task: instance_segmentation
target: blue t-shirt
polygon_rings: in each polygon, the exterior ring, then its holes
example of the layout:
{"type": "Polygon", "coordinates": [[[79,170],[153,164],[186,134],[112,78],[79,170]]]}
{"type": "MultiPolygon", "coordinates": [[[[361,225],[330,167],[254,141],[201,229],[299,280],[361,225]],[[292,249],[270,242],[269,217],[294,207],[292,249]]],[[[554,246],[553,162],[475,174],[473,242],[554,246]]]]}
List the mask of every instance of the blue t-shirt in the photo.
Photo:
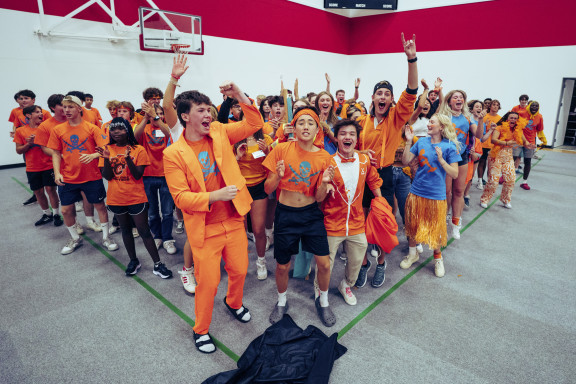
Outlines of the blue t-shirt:
{"type": "Polygon", "coordinates": [[[468,144],[467,140],[471,122],[462,114],[459,116],[452,116],[452,121],[455,125],[455,130],[457,134],[457,140],[461,143],[460,148],[459,154],[462,155],[466,150],[468,144]]]}
{"type": "Polygon", "coordinates": [[[438,146],[442,149],[442,156],[448,164],[456,163],[462,160],[461,156],[459,155],[455,144],[447,139],[443,139],[440,143],[434,144],[431,143],[431,137],[420,138],[409,150],[418,158],[419,166],[414,177],[410,191],[412,194],[433,200],[446,200],[446,185],[445,183],[446,173],[440,164],[435,148],[438,146]]]}
{"type": "MultiPolygon", "coordinates": [[[[326,150],[330,155],[334,155],[336,153],[337,149],[337,145],[331,141],[329,137],[326,134],[324,137],[324,150],[326,150]]],[[[334,133],[332,124],[329,124],[332,131],[332,133],[334,133]]],[[[338,117],[338,121],[342,118],[338,117]]]]}

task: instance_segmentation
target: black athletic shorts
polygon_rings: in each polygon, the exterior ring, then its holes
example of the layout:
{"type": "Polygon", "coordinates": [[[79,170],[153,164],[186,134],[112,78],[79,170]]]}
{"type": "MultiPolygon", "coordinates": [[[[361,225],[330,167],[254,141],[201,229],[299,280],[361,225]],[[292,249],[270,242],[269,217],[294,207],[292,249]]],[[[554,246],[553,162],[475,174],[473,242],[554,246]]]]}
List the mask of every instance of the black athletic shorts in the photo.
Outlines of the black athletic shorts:
{"type": "Polygon", "coordinates": [[[266,199],[268,196],[265,191],[264,188],[265,180],[260,183],[253,186],[249,186],[247,187],[250,194],[253,200],[257,200],[266,199]]]}
{"type": "Polygon", "coordinates": [[[54,173],[52,168],[48,170],[33,172],[26,172],[29,185],[31,190],[35,191],[47,186],[56,186],[54,179],[54,173]]]}
{"type": "MultiPolygon", "coordinates": [[[[383,182],[380,190],[382,195],[393,208],[394,204],[394,191],[393,166],[389,166],[377,169],[379,175],[383,182]]],[[[364,208],[370,208],[372,199],[375,197],[366,183],[364,191],[363,199],[362,204],[364,208]]]]}
{"type": "Polygon", "coordinates": [[[148,202],[144,203],[136,204],[124,206],[108,205],[107,208],[109,211],[117,215],[128,214],[132,216],[135,216],[143,212],[148,210],[148,202]]]}
{"type": "Polygon", "coordinates": [[[329,248],[327,238],[327,233],[324,224],[324,215],[316,202],[304,207],[291,207],[278,203],[276,207],[274,225],[274,257],[279,264],[287,264],[291,261],[291,256],[299,252],[299,243],[302,242],[302,249],[315,255],[320,256],[325,256],[329,255],[329,248]]]}

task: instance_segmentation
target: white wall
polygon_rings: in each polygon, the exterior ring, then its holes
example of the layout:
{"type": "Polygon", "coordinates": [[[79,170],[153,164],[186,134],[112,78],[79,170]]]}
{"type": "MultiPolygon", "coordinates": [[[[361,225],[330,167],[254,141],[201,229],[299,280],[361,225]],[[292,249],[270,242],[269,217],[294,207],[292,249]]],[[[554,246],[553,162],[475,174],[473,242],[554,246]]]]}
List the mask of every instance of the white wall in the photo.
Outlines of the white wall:
{"type": "MultiPolygon", "coordinates": [[[[4,115],[3,134],[4,140],[0,141],[0,165],[22,163],[22,156],[16,154],[14,144],[8,136],[12,126],[7,120],[12,108],[18,107],[12,97],[19,89],[31,89],[37,94],[36,103],[47,109],[46,101],[51,94],[79,90],[91,93],[95,99],[94,106],[99,109],[104,119],[110,118],[104,104],[108,99],[129,100],[137,107],[142,100],[142,91],[150,85],[164,90],[169,79],[172,63],[173,54],[140,51],[138,40],[132,40],[113,43],[106,41],[37,36],[33,32],[39,28],[39,15],[0,9],[0,35],[13,37],[0,40],[0,66],[2,73],[0,87],[0,117],[4,115]]],[[[178,91],[197,89],[209,96],[215,104],[220,104],[221,98],[218,87],[224,80],[233,80],[246,92],[253,97],[259,94],[279,94],[281,75],[287,89],[293,89],[294,81],[298,77],[302,96],[311,91],[318,92],[326,87],[324,72],[330,72],[333,90],[344,87],[353,92],[353,77],[347,78],[349,57],[343,55],[204,36],[205,56],[188,56],[189,70],[180,82],[181,86],[178,91]]],[[[104,35],[112,33],[110,24],[73,20],[69,23],[63,24],[59,30],[104,35]]],[[[54,23],[60,18],[48,16],[48,23],[54,23]]]]}
{"type": "Polygon", "coordinates": [[[563,95],[559,114],[558,119],[559,122],[556,133],[554,146],[560,146],[564,144],[564,140],[566,132],[568,118],[570,113],[576,111],[571,111],[570,109],[574,87],[575,85],[575,80],[571,79],[566,79],[564,82],[565,86],[563,95]]]}
{"type": "MultiPolygon", "coordinates": [[[[164,89],[170,74],[172,54],[141,52],[137,40],[114,43],[103,41],[62,38],[40,38],[32,32],[39,28],[39,15],[0,9],[0,35],[12,37],[0,41],[0,67],[2,71],[0,87],[0,116],[4,116],[4,140],[0,141],[0,165],[21,163],[22,157],[15,153],[15,146],[8,137],[10,125],[7,120],[11,109],[17,106],[12,95],[20,89],[32,89],[37,95],[37,103],[46,108],[46,100],[53,93],[64,93],[70,90],[81,90],[94,94],[96,106],[107,120],[108,114],[104,107],[106,101],[111,99],[128,100],[137,105],[142,100],[141,93],[145,87],[154,86],[164,89]]],[[[404,53],[350,56],[204,36],[205,56],[189,56],[190,69],[182,80],[180,90],[198,89],[210,96],[216,105],[221,101],[217,86],[224,80],[234,80],[250,95],[278,93],[280,76],[291,90],[295,77],[299,79],[301,96],[310,91],[317,92],[325,88],[324,72],[328,72],[332,78],[332,92],[343,87],[351,97],[354,77],[361,77],[360,98],[369,104],[373,84],[384,79],[391,81],[397,94],[406,86],[407,66],[404,53]]],[[[432,84],[437,75],[443,78],[446,92],[452,89],[464,89],[470,98],[497,98],[507,110],[517,104],[519,95],[523,93],[540,102],[545,121],[545,133],[551,143],[563,76],[576,78],[576,46],[563,47],[470,51],[423,52],[418,54],[419,76],[427,79],[432,84]]],[[[73,20],[71,24],[62,25],[62,30],[100,34],[110,33],[110,24],[73,20]]]]}

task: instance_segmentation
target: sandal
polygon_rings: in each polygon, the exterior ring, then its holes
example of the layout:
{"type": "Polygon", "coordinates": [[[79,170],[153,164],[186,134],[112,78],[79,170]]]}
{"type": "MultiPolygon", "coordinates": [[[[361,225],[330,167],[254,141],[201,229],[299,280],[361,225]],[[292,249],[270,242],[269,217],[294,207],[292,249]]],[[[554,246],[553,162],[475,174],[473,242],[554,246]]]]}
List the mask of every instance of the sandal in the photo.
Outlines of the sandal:
{"type": "Polygon", "coordinates": [[[315,298],[315,304],[318,315],[324,326],[328,327],[332,327],[336,322],[336,318],[330,307],[323,307],[320,305],[319,298],[315,298]]]}
{"type": "Polygon", "coordinates": [[[247,320],[242,319],[246,314],[250,314],[248,309],[244,306],[240,306],[242,307],[238,309],[235,309],[229,306],[226,301],[226,295],[224,298],[224,303],[233,316],[239,321],[243,323],[246,323],[250,321],[251,317],[247,320]]]}
{"type": "Polygon", "coordinates": [[[209,333],[205,334],[206,335],[196,334],[193,330],[193,334],[195,345],[196,347],[199,352],[207,354],[212,353],[216,351],[216,347],[209,333]]]}

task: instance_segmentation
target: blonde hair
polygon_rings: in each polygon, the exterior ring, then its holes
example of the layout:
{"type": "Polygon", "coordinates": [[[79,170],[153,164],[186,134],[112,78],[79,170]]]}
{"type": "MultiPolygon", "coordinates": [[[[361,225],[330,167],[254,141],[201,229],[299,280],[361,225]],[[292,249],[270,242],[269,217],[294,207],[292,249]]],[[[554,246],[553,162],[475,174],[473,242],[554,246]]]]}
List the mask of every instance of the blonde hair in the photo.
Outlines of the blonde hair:
{"type": "Polygon", "coordinates": [[[120,103],[120,101],[116,100],[111,100],[106,103],[106,108],[109,109],[113,108],[117,108],[117,107],[120,103]]]}
{"type": "Polygon", "coordinates": [[[461,144],[457,139],[457,135],[455,130],[455,126],[452,122],[450,117],[446,115],[437,113],[430,118],[436,117],[439,123],[442,128],[442,136],[455,144],[458,152],[460,152],[461,144]]]}
{"type": "Polygon", "coordinates": [[[467,105],[467,95],[465,91],[461,90],[452,90],[448,92],[444,98],[444,100],[438,109],[437,113],[451,117],[453,116],[453,111],[450,105],[450,101],[454,94],[458,92],[462,94],[464,103],[462,109],[462,114],[470,120],[472,116],[467,105]]]}
{"type": "Polygon", "coordinates": [[[210,111],[213,123],[215,121],[218,121],[218,111],[212,104],[210,107],[210,111]]]}

